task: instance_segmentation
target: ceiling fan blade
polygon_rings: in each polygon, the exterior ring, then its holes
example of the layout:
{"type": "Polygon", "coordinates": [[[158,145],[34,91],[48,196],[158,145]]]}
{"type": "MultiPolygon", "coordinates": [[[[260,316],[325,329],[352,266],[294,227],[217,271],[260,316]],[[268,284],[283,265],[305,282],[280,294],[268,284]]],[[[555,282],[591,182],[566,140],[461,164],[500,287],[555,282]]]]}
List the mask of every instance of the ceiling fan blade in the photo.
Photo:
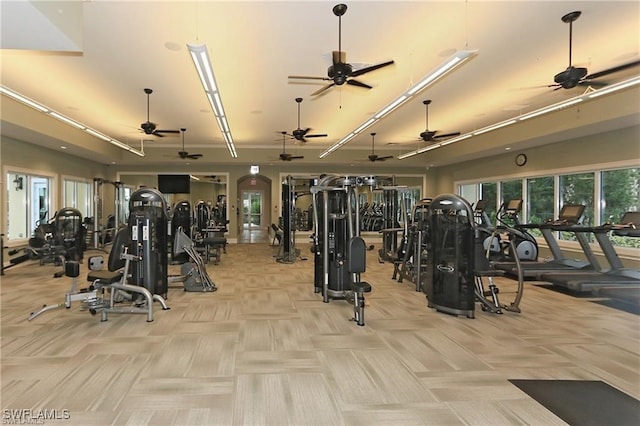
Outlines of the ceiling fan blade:
{"type": "Polygon", "coordinates": [[[327,81],[332,80],[326,77],[307,76],[306,76],[288,76],[288,78],[293,79],[308,79],[319,80],[327,81]]]}
{"type": "Polygon", "coordinates": [[[305,157],[303,156],[291,156],[288,158],[292,160],[297,159],[302,159],[305,157]]]}
{"type": "Polygon", "coordinates": [[[601,71],[590,74],[585,77],[584,76],[584,80],[590,80],[595,79],[614,73],[635,67],[640,65],[640,60],[636,61],[632,62],[614,67],[601,71]]]}
{"type": "Polygon", "coordinates": [[[348,81],[347,79],[347,84],[356,86],[364,88],[370,89],[373,87],[369,85],[353,79],[349,79],[348,81]]]}
{"type": "Polygon", "coordinates": [[[312,93],[311,92],[311,96],[314,96],[322,94],[324,92],[330,88],[335,85],[335,83],[331,83],[319,89],[312,93]]]}
{"type": "Polygon", "coordinates": [[[462,133],[458,132],[453,132],[455,133],[450,133],[446,134],[438,135],[431,137],[434,139],[450,138],[451,137],[458,136],[462,133]]]}
{"type": "Polygon", "coordinates": [[[332,59],[333,65],[337,65],[335,64],[340,63],[346,64],[346,52],[344,51],[333,51],[332,54],[332,59]]]}
{"type": "Polygon", "coordinates": [[[194,159],[198,159],[202,157],[204,155],[202,154],[189,154],[188,153],[187,158],[194,159]]]}
{"type": "Polygon", "coordinates": [[[378,157],[377,161],[386,161],[387,159],[391,159],[395,157],[393,156],[386,156],[382,157],[378,157]]]}
{"type": "Polygon", "coordinates": [[[157,137],[164,137],[164,135],[160,133],[159,133],[156,131],[153,132],[149,134],[157,137]]]}
{"type": "Polygon", "coordinates": [[[392,60],[384,62],[378,64],[367,67],[357,70],[356,70],[351,73],[351,77],[356,77],[375,70],[394,64],[394,63],[395,62],[392,60]]]}
{"type": "Polygon", "coordinates": [[[307,134],[303,137],[308,138],[325,137],[329,136],[326,134],[307,134]]]}
{"type": "Polygon", "coordinates": [[[178,134],[181,132],[178,130],[155,130],[154,134],[155,133],[159,133],[174,134],[178,134]]]}

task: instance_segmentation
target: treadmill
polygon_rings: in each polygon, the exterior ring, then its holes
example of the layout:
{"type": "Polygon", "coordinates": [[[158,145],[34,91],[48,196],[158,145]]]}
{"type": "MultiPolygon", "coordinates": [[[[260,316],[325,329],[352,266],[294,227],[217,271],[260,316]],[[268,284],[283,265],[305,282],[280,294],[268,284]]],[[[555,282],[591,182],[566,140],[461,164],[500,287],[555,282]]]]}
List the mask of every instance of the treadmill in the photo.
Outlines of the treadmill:
{"type": "MultiPolygon", "coordinates": [[[[517,224],[514,228],[523,230],[534,229],[539,229],[551,252],[553,259],[542,261],[520,261],[523,277],[530,279],[541,280],[542,275],[559,271],[570,272],[581,270],[592,271],[600,269],[597,257],[593,253],[589,245],[587,235],[583,232],[575,233],[577,240],[586,256],[587,260],[571,259],[566,257],[562,251],[553,232],[562,231],[574,232],[574,227],[578,226],[586,206],[579,204],[565,204],[560,212],[557,220],[551,220],[541,224],[517,224]]],[[[514,276],[518,273],[515,261],[493,262],[494,267],[514,276]]]]}
{"type": "Polygon", "coordinates": [[[571,230],[580,233],[593,233],[610,267],[607,271],[602,269],[592,271],[580,270],[572,272],[554,272],[542,274],[541,279],[550,282],[554,285],[566,288],[576,292],[591,292],[596,295],[618,299],[632,299],[638,304],[640,288],[640,270],[624,267],[609,237],[610,231],[615,235],[640,237],[640,212],[627,212],[623,216],[619,224],[607,224],[595,227],[578,226],[571,230]]]}

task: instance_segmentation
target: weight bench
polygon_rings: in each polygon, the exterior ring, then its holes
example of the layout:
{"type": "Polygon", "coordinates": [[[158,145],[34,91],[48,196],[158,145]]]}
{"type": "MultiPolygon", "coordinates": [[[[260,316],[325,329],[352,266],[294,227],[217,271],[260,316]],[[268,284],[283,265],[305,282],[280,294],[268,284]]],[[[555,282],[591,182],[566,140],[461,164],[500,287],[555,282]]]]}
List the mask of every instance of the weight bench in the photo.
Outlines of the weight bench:
{"type": "Polygon", "coordinates": [[[365,300],[364,293],[371,292],[372,288],[370,284],[360,279],[360,274],[366,271],[366,248],[365,241],[360,236],[356,236],[349,239],[347,250],[347,264],[348,272],[353,275],[353,281],[351,285],[351,289],[353,293],[354,315],[353,320],[360,326],[364,326],[364,316],[365,300]]]}

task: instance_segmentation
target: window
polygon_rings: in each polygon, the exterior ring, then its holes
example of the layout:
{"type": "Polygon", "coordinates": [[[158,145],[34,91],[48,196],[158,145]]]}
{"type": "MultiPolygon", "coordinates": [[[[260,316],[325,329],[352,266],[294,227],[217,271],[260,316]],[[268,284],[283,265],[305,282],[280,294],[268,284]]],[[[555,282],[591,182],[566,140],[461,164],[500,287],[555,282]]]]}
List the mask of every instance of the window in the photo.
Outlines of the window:
{"type": "MultiPolygon", "coordinates": [[[[525,182],[527,186],[526,215],[528,223],[542,223],[550,219],[555,219],[554,200],[554,178],[551,176],[544,176],[529,179],[525,182]]],[[[528,231],[536,237],[541,237],[542,235],[539,229],[529,229],[528,231]]]]}
{"type": "MultiPolygon", "coordinates": [[[[624,213],[630,211],[640,211],[640,168],[632,168],[630,169],[623,169],[603,171],[600,176],[600,192],[601,198],[600,223],[619,223],[624,213]]],[[[611,235],[611,239],[615,245],[626,247],[640,247],[640,242],[638,238],[611,235]]]]}
{"type": "MultiPolygon", "coordinates": [[[[525,202],[523,210],[524,223],[542,223],[551,219],[556,219],[561,207],[566,204],[585,204],[585,211],[581,223],[588,226],[619,222],[625,212],[632,211],[640,211],[640,168],[633,167],[606,170],[602,169],[577,173],[530,177],[525,180],[523,186],[521,180],[498,180],[502,202],[517,198],[523,198],[525,202]]],[[[458,193],[471,203],[483,198],[489,202],[487,210],[495,208],[496,183],[486,182],[466,182],[458,185],[458,193]]],[[[640,238],[611,236],[613,245],[627,247],[640,247],[640,238]]],[[[575,235],[571,233],[562,233],[559,238],[565,240],[575,240],[575,235]]],[[[540,230],[530,229],[531,234],[541,238],[540,230]]],[[[495,219],[495,212],[490,213],[491,220],[495,219]]],[[[593,242],[593,235],[587,237],[593,242]]]]}
{"type": "Polygon", "coordinates": [[[561,175],[559,178],[560,207],[566,204],[580,204],[586,206],[581,223],[589,226],[594,224],[593,216],[594,206],[594,173],[581,173],[579,174],[561,175]]]}
{"type": "Polygon", "coordinates": [[[522,199],[522,180],[512,180],[510,181],[504,181],[500,183],[501,193],[501,201],[502,203],[517,199],[522,199]]]}
{"type": "Polygon", "coordinates": [[[63,193],[64,207],[72,207],[77,209],[85,217],[89,217],[93,214],[91,206],[91,202],[92,198],[91,194],[92,190],[92,186],[90,182],[72,178],[65,178],[63,184],[63,193]]]}
{"type": "Polygon", "coordinates": [[[5,224],[7,241],[13,241],[30,238],[34,230],[40,223],[50,220],[55,212],[51,212],[51,185],[52,177],[19,172],[9,171],[6,175],[7,224],[5,224]]]}
{"type": "Polygon", "coordinates": [[[490,219],[491,223],[496,224],[497,200],[497,187],[498,187],[496,182],[487,182],[485,183],[480,183],[479,199],[486,201],[486,206],[485,211],[490,219]]]}

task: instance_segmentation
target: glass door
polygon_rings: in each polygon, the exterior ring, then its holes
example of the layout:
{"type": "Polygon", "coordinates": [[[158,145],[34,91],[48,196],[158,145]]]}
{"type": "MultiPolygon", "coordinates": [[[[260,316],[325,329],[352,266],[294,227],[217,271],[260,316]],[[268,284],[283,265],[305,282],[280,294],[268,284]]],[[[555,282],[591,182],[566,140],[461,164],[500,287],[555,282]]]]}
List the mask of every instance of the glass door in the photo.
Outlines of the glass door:
{"type": "Polygon", "coordinates": [[[243,191],[242,195],[243,203],[243,220],[242,224],[244,230],[261,229],[262,227],[263,195],[261,191],[243,191]]]}

